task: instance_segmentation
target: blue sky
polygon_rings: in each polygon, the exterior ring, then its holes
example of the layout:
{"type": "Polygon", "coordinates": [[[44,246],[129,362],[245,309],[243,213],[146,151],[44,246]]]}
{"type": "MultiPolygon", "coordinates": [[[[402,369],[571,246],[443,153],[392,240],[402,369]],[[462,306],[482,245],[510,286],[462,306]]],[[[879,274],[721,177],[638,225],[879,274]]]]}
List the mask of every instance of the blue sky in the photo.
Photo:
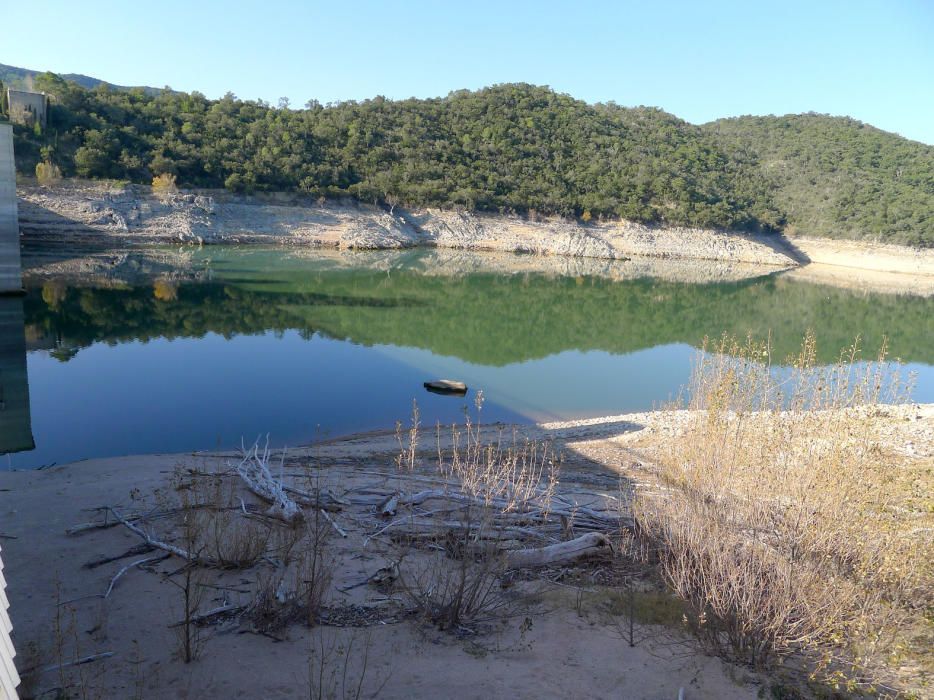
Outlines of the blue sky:
{"type": "Polygon", "coordinates": [[[566,1],[484,0],[453,2],[357,0],[353,2],[265,0],[127,2],[123,0],[44,0],[40,3],[3,0],[0,62],[38,69],[83,73],[121,84],[164,85],[217,97],[229,90],[243,98],[262,98],[274,103],[284,95],[297,107],[312,97],[323,102],[383,95],[392,98],[440,96],[452,90],[515,81],[544,84],[584,100],[658,106],[696,124],[723,116],[813,111],[851,116],[926,143],[934,142],[934,0],[845,1],[823,0],[566,1]],[[31,31],[8,31],[18,25],[31,31]]]}

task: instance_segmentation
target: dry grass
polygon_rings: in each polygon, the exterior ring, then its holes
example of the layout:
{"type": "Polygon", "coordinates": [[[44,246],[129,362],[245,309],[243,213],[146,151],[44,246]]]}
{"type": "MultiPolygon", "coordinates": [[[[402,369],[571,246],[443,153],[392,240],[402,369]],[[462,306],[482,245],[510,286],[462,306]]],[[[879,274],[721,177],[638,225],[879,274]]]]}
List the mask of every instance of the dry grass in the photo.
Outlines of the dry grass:
{"type": "Polygon", "coordinates": [[[152,183],[152,187],[153,193],[162,195],[177,192],[178,188],[176,182],[176,176],[173,174],[167,173],[163,173],[153,178],[152,183]]]}
{"type": "Polygon", "coordinates": [[[437,432],[438,469],[442,476],[460,483],[462,491],[489,508],[498,508],[502,513],[536,511],[546,517],[557,485],[561,459],[548,441],[520,440],[515,431],[506,439],[502,428],[483,428],[479,419],[483,403],[483,391],[477,393],[475,400],[477,419],[473,421],[468,413],[462,428],[451,426],[451,450],[442,450],[441,427],[437,432]]]}
{"type": "Polygon", "coordinates": [[[771,368],[769,344],[725,338],[714,348],[705,347],[693,374],[688,408],[695,410],[686,429],[663,450],[658,463],[661,489],[641,493],[634,504],[638,527],[658,558],[667,583],[689,604],[689,623],[716,650],[761,667],[789,656],[804,660],[812,675],[839,688],[868,688],[898,676],[885,664],[904,647],[900,626],[934,601],[932,540],[906,507],[905,476],[873,419],[886,403],[904,400],[908,389],[882,351],[874,362],[862,362],[855,344],[832,366],[817,366],[815,340],[809,334],[787,372],[771,368]]]}
{"type": "Polygon", "coordinates": [[[248,614],[256,628],[266,633],[276,634],[291,623],[302,622],[312,627],[316,625],[333,577],[334,562],[329,546],[330,526],[316,509],[306,522],[294,526],[295,536],[284,549],[285,553],[271,570],[262,571],[258,575],[248,614]]]}
{"type": "MultiPolygon", "coordinates": [[[[508,602],[500,583],[506,568],[506,557],[500,543],[514,536],[511,525],[524,523],[518,517],[541,523],[547,520],[560,468],[560,460],[547,442],[519,441],[514,433],[510,441],[505,441],[502,429],[483,429],[479,419],[483,403],[482,391],[475,398],[476,419],[466,413],[463,427],[450,426],[450,448],[442,448],[442,428],[437,428],[437,474],[452,487],[446,504],[429,511],[435,522],[427,522],[413,513],[414,530],[421,528],[427,533],[430,553],[420,552],[416,558],[408,546],[411,540],[402,539],[402,549],[398,555],[398,584],[411,604],[422,616],[440,629],[464,631],[502,611],[508,602]]],[[[398,429],[400,451],[397,464],[401,470],[412,471],[416,466],[419,423],[416,405],[406,440],[398,429]]]]}
{"type": "Polygon", "coordinates": [[[50,162],[41,162],[36,165],[35,172],[37,180],[40,186],[45,187],[52,187],[60,183],[62,178],[62,174],[60,168],[56,165],[50,162]]]}

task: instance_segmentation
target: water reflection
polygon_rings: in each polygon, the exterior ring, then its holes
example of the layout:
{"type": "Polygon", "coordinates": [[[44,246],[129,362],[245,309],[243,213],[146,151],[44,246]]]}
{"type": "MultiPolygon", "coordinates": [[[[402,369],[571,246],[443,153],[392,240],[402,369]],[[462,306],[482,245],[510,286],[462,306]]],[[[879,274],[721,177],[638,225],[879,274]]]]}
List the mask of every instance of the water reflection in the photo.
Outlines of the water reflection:
{"type": "Polygon", "coordinates": [[[18,297],[0,296],[0,455],[6,455],[27,450],[31,450],[35,447],[31,428],[29,390],[27,375],[26,348],[24,333],[24,323],[23,300],[18,297]]]}
{"type": "Polygon", "coordinates": [[[413,398],[418,400],[424,425],[458,420],[466,400],[426,393],[421,383],[442,377],[460,380],[486,395],[485,420],[527,421],[603,415],[649,409],[676,395],[689,376],[691,359],[705,336],[772,334],[778,360],[794,352],[807,329],[817,332],[820,362],[829,363],[859,333],[870,351],[887,335],[892,353],[920,372],[917,398],[934,401],[934,347],[931,343],[934,298],[858,293],[791,280],[757,271],[700,267],[637,269],[622,263],[451,255],[435,251],[340,254],[212,247],[203,250],[114,252],[52,260],[26,257],[24,319],[37,450],[13,461],[15,466],[28,467],[98,455],[181,451],[238,445],[241,436],[271,431],[277,444],[309,442],[319,430],[332,435],[392,426],[409,415],[413,398]],[[533,264],[570,265],[575,269],[536,269],[533,264]]]}

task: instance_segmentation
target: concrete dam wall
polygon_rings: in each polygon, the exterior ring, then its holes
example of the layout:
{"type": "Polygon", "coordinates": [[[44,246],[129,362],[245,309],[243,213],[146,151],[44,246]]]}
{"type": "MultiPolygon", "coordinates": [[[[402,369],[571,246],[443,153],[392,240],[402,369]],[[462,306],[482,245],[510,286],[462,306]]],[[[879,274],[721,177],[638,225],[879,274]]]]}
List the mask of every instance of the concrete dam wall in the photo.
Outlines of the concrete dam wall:
{"type": "Polygon", "coordinates": [[[21,291],[22,287],[21,277],[20,244],[17,207],[15,169],[13,149],[13,135],[12,126],[8,124],[0,124],[0,294],[21,291]]]}

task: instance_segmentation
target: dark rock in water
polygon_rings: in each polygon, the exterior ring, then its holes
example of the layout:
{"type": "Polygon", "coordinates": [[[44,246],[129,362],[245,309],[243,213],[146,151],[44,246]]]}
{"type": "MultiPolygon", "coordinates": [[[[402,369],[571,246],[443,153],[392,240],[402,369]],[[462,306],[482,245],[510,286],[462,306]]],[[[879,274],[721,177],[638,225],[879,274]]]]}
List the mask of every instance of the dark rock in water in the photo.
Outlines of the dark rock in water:
{"type": "Polygon", "coordinates": [[[468,387],[462,382],[444,379],[434,381],[424,382],[424,386],[429,392],[438,394],[463,396],[467,393],[468,387]]]}

